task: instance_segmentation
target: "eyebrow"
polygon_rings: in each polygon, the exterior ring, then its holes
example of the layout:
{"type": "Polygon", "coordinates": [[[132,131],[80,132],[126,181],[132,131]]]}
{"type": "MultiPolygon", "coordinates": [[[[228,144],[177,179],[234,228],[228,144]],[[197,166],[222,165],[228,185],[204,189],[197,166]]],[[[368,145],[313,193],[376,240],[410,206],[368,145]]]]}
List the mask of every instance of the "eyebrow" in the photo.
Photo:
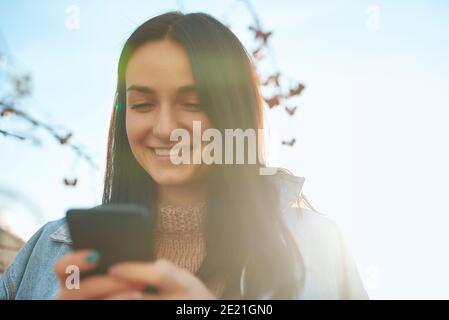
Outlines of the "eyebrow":
{"type": "MultiPolygon", "coordinates": [[[[126,90],[127,92],[131,91],[135,91],[146,94],[156,94],[156,90],[152,88],[146,86],[140,85],[130,85],[126,90]]],[[[181,87],[177,89],[177,93],[180,94],[184,94],[194,92],[196,92],[196,87],[193,85],[187,85],[181,87]]]]}

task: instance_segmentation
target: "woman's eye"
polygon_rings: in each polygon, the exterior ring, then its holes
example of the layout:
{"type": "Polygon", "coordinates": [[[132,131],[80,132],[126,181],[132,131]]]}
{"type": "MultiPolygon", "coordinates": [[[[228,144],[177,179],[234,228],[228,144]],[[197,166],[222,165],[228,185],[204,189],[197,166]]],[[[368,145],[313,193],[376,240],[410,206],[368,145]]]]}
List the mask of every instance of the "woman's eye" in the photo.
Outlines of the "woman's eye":
{"type": "Polygon", "coordinates": [[[131,108],[135,109],[150,108],[154,106],[155,106],[155,104],[149,103],[136,103],[131,106],[131,108]]]}
{"type": "Polygon", "coordinates": [[[182,105],[187,108],[190,109],[198,109],[200,108],[200,104],[198,103],[183,103],[182,105]]]}

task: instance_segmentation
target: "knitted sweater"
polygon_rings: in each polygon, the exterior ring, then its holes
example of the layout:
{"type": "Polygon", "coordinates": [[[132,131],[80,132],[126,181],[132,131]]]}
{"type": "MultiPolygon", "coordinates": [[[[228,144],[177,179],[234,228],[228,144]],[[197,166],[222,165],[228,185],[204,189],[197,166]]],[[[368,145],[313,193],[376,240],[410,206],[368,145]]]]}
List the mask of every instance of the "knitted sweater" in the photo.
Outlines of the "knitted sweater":
{"type": "Polygon", "coordinates": [[[157,259],[164,258],[172,262],[178,266],[194,273],[198,271],[206,254],[204,231],[207,210],[205,202],[200,204],[183,206],[179,205],[159,205],[158,210],[157,223],[155,233],[155,255],[157,259]]]}

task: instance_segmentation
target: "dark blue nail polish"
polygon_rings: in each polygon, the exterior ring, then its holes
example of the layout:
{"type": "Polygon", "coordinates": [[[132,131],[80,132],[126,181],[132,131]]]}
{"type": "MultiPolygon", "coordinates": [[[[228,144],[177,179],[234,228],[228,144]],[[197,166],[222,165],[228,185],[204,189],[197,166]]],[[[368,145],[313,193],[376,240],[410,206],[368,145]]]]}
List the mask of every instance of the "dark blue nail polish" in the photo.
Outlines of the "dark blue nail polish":
{"type": "Polygon", "coordinates": [[[99,257],[98,253],[95,251],[93,251],[87,255],[85,259],[87,261],[85,262],[93,263],[97,261],[99,257]]]}

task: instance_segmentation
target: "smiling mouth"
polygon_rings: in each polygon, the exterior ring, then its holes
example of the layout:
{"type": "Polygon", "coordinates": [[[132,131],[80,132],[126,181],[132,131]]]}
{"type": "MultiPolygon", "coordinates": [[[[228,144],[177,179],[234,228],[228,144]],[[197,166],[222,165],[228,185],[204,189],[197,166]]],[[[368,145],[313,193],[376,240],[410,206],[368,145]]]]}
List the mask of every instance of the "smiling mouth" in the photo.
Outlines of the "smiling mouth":
{"type": "Polygon", "coordinates": [[[147,147],[148,151],[149,150],[157,157],[165,160],[170,159],[171,156],[181,156],[182,152],[182,150],[186,150],[186,148],[189,148],[191,152],[192,150],[193,149],[189,146],[180,146],[182,147],[177,147],[165,148],[147,147]]]}

